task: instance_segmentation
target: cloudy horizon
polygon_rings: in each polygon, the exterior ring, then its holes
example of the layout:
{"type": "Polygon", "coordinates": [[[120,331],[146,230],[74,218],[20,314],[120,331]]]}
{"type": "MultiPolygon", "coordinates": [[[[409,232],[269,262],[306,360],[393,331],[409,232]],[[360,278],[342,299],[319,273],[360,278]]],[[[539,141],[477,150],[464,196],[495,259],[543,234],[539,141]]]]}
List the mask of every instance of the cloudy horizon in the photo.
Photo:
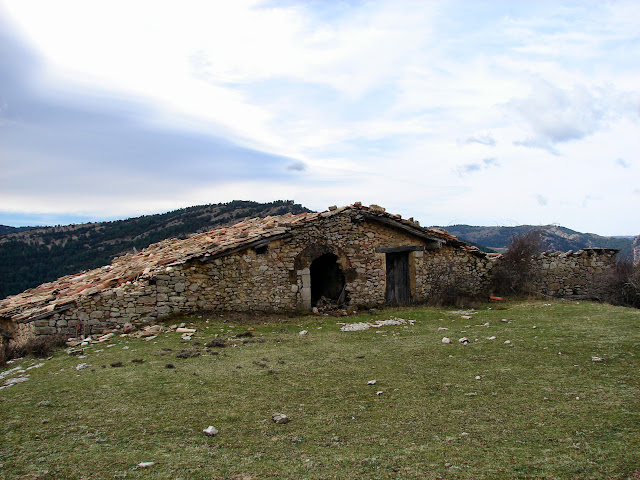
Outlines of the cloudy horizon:
{"type": "Polygon", "coordinates": [[[633,212],[640,199],[640,2],[556,1],[525,2],[444,0],[422,1],[244,1],[126,2],[0,0],[0,224],[16,226],[110,220],[238,199],[265,202],[287,198],[314,210],[361,201],[419,220],[424,225],[561,225],[577,231],[609,235],[640,234],[640,216],[633,212]]]}

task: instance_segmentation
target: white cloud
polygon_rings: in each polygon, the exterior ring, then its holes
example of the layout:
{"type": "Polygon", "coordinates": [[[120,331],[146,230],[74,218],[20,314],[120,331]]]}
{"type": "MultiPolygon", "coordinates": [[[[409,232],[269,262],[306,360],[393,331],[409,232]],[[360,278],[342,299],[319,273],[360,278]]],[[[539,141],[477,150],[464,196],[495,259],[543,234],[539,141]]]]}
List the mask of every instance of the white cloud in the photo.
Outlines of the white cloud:
{"type": "MultiPolygon", "coordinates": [[[[428,223],[449,223],[453,218],[473,224],[507,218],[529,223],[596,222],[615,231],[615,218],[603,212],[630,202],[635,188],[628,180],[639,172],[631,152],[640,151],[637,132],[640,109],[640,69],[632,60],[640,54],[639,28],[640,6],[637,2],[462,2],[458,1],[284,2],[187,0],[181,3],[116,0],[104,3],[77,0],[43,1],[0,0],[0,8],[37,50],[46,67],[33,78],[43,99],[84,111],[90,101],[97,117],[108,102],[131,105],[127,113],[132,128],[222,137],[237,145],[284,157],[264,180],[242,178],[247,168],[233,168],[234,156],[229,154],[224,175],[205,184],[179,186],[174,169],[165,170],[177,205],[241,198],[292,198],[314,209],[357,200],[384,205],[428,223]],[[589,209],[582,209],[582,199],[591,194],[589,209]]],[[[62,211],[73,207],[74,186],[69,185],[69,197],[0,198],[0,211],[10,202],[62,211]]],[[[130,202],[155,210],[174,208],[164,193],[145,189],[145,198],[133,195],[130,202]]],[[[127,208],[102,196],[87,194],[83,207],[103,213],[127,208]]],[[[171,150],[187,170],[204,164],[179,135],[181,148],[171,150]]],[[[128,151],[114,140],[112,155],[135,164],[128,151]]],[[[83,150],[84,161],[104,166],[104,155],[83,150]]],[[[153,172],[161,184],[164,166],[153,172]]],[[[37,142],[25,146],[25,159],[37,142]]],[[[16,168],[3,168],[6,176],[16,168]]]]}

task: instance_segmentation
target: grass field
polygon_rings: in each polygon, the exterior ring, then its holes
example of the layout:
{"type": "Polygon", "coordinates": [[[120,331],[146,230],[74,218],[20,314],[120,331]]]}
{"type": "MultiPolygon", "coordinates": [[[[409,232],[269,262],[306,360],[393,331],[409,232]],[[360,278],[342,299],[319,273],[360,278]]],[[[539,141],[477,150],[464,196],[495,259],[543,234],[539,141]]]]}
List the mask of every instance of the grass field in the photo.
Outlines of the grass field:
{"type": "Polygon", "coordinates": [[[264,318],[187,317],[167,323],[186,322],[199,330],[191,341],[182,341],[179,333],[166,333],[151,341],[126,337],[85,348],[86,359],[60,352],[47,361],[26,358],[5,366],[1,370],[45,364],[27,371],[30,380],[0,390],[0,479],[346,479],[421,478],[640,479],[640,311],[586,302],[518,301],[494,309],[489,304],[469,313],[423,307],[383,310],[347,317],[315,316],[282,319],[264,318]],[[365,331],[341,332],[339,324],[394,318],[410,319],[413,324],[374,328],[365,331]],[[228,347],[207,350],[204,344],[216,336],[225,339],[228,347]],[[290,423],[276,425],[271,416],[280,412],[290,417],[290,423]],[[176,354],[187,347],[202,355],[177,359],[176,354]],[[220,432],[211,438],[201,431],[212,424],[220,432]],[[253,326],[253,338],[235,338],[253,326]],[[78,371],[75,367],[83,361],[91,366],[78,371]],[[149,468],[137,467],[140,462],[154,462],[149,468]],[[457,341],[462,336],[471,340],[466,346],[457,341]],[[453,343],[441,343],[446,335],[453,343]]]}

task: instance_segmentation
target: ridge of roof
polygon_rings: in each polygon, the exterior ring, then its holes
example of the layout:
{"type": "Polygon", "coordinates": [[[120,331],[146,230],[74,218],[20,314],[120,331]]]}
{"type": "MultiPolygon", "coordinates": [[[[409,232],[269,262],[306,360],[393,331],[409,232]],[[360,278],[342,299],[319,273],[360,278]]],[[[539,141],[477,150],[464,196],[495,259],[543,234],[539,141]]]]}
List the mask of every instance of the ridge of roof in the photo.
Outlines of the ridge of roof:
{"type": "Polygon", "coordinates": [[[206,232],[193,234],[184,239],[170,238],[153,244],[134,254],[129,253],[113,259],[111,264],[91,270],[61,277],[0,301],[0,317],[11,319],[18,322],[43,317],[68,308],[80,299],[108,290],[135,283],[165,272],[167,267],[184,263],[194,258],[223,256],[259,243],[290,235],[292,231],[319,219],[331,217],[352,210],[365,214],[367,218],[385,220],[421,235],[440,242],[464,248],[475,254],[482,253],[475,247],[470,247],[445,231],[424,228],[411,218],[403,219],[400,215],[390,214],[382,207],[375,205],[365,206],[358,202],[352,205],[340,207],[333,206],[323,212],[310,212],[244,219],[234,225],[219,227],[206,232]]]}

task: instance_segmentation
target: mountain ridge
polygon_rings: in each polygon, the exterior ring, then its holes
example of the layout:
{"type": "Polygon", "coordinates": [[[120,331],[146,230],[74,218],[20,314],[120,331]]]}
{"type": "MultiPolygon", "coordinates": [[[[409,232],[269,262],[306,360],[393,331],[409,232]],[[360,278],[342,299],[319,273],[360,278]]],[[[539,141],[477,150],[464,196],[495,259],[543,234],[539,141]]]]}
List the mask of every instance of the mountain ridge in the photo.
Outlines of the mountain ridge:
{"type": "Polygon", "coordinates": [[[614,248],[620,250],[619,256],[623,257],[630,254],[633,237],[611,237],[588,233],[582,233],[557,225],[524,225],[508,227],[504,226],[486,226],[453,225],[444,227],[451,234],[456,236],[462,240],[500,252],[504,251],[513,238],[533,230],[542,230],[542,249],[566,252],[570,250],[575,251],[584,248],[614,248]]]}

